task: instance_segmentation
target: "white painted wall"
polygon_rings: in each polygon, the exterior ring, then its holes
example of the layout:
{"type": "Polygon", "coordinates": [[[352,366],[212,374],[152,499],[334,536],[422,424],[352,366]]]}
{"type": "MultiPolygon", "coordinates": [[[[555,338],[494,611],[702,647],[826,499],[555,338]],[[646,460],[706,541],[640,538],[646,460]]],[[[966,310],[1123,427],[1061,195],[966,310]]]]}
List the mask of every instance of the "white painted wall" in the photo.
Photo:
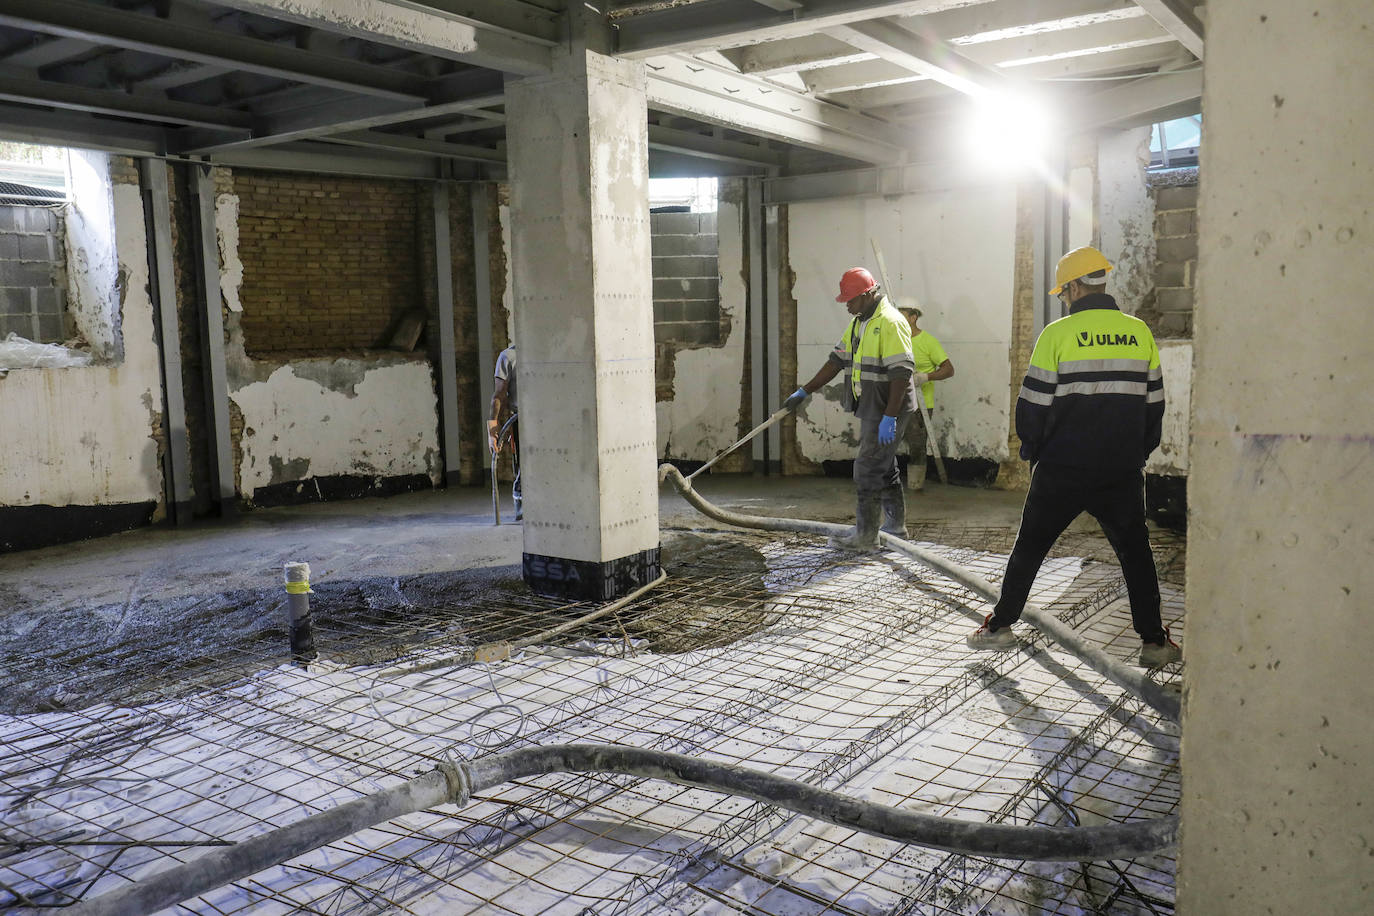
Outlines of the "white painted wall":
{"type": "MultiPolygon", "coordinates": [[[[140,503],[161,500],[161,473],[154,430],[162,405],[160,372],[153,332],[153,308],[148,289],[147,255],[141,197],[137,185],[121,184],[102,190],[87,218],[103,209],[112,222],[113,244],[76,252],[78,264],[89,268],[82,283],[93,311],[121,301],[115,286],[99,290],[97,282],[112,284],[119,272],[125,277],[119,315],[124,355],[115,363],[78,368],[13,370],[0,379],[0,428],[4,435],[4,457],[0,464],[0,505],[106,505],[140,503]],[[108,209],[99,201],[108,198],[108,209]]],[[[115,348],[113,324],[100,348],[115,348]]],[[[90,156],[72,157],[90,165],[90,156]]]]}
{"type": "Polygon", "coordinates": [[[119,269],[113,199],[107,154],[74,149],[69,151],[69,181],[73,201],[66,211],[67,310],[78,332],[96,361],[115,361],[121,357],[121,321],[118,283],[119,269]]]}
{"type": "Polygon", "coordinates": [[[744,230],[745,210],[737,196],[728,193],[728,182],[723,182],[717,220],[721,312],[731,322],[728,334],[722,346],[679,350],[675,355],[674,398],[656,403],[658,455],[701,462],[707,460],[739,439],[738,425],[741,414],[744,359],[747,340],[745,331],[747,283],[744,273],[744,230]]]}
{"type": "Polygon", "coordinates": [[[1299,4],[1208,4],[1200,200],[1200,251],[1191,461],[1178,908],[1186,916],[1370,913],[1374,894],[1374,636],[1370,612],[1374,602],[1374,379],[1374,260],[1368,256],[1374,233],[1374,122],[1363,114],[1374,108],[1374,5],[1352,0],[1312,0],[1299,4]]]}
{"type": "MultiPolygon", "coordinates": [[[[918,304],[924,314],[920,326],[939,339],[956,368],[954,379],[936,383],[936,406],[932,418],[944,455],[1005,460],[1009,427],[1010,341],[1014,277],[1015,189],[1011,182],[879,199],[851,199],[794,204],[789,207],[789,257],[796,277],[793,293],[798,303],[798,378],[804,382],[815,373],[847,326],[848,314],[835,300],[840,275],[850,266],[863,265],[877,272],[869,237],[879,240],[899,305],[918,304]]],[[[857,442],[858,422],[841,409],[838,379],[810,401],[796,427],[801,453],[812,461],[852,459],[857,442]]]]}
{"type": "Polygon", "coordinates": [[[1188,473],[1193,347],[1192,341],[1180,340],[1159,341],[1161,365],[1165,386],[1165,413],[1163,419],[1161,445],[1151,456],[1146,465],[1147,473],[1182,476],[1188,473]]]}
{"type": "Polygon", "coordinates": [[[244,421],[239,472],[241,494],[250,500],[257,489],[271,484],[331,475],[354,475],[387,477],[426,473],[437,485],[440,469],[437,416],[430,365],[422,361],[380,366],[354,359],[303,361],[277,368],[266,380],[251,383],[230,393],[231,400],[242,412],[244,421]],[[314,375],[357,374],[357,382],[343,391],[296,372],[314,365],[323,369],[314,375]]]}

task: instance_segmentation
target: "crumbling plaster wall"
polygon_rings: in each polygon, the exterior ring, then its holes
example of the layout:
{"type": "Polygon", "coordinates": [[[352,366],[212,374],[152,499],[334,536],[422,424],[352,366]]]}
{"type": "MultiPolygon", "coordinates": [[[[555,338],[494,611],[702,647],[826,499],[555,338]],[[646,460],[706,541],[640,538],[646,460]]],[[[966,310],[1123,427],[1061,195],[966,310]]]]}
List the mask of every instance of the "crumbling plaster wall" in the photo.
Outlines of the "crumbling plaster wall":
{"type": "Polygon", "coordinates": [[[0,506],[93,506],[158,503],[162,492],[158,437],[161,423],[161,382],[148,282],[147,253],[142,202],[132,162],[115,156],[108,167],[112,185],[104,185],[105,156],[80,154],[83,169],[92,171],[83,181],[99,184],[92,208],[82,207],[84,227],[77,238],[97,236],[105,240],[92,249],[76,248],[68,253],[72,271],[85,275],[74,281],[93,310],[102,308],[112,330],[92,346],[112,360],[81,368],[11,370],[0,378],[0,430],[4,430],[4,459],[0,463],[0,506]],[[116,356],[115,338],[122,338],[122,357],[116,356]]]}
{"type": "Polygon", "coordinates": [[[1184,477],[1188,472],[1189,413],[1191,398],[1193,347],[1191,339],[1169,336],[1169,326],[1159,325],[1157,303],[1160,266],[1158,262],[1156,200],[1147,178],[1149,126],[1123,131],[1106,131],[1098,137],[1098,201],[1099,247],[1115,267],[1108,277],[1107,290],[1127,314],[1140,314],[1155,330],[1165,382],[1166,409],[1161,446],[1151,456],[1145,469],[1149,473],[1184,477]]]}
{"type": "MultiPolygon", "coordinates": [[[[850,320],[843,306],[834,302],[839,278],[846,268],[861,264],[877,272],[869,237],[880,243],[899,306],[918,304],[924,314],[920,324],[941,342],[957,370],[954,379],[936,383],[936,405],[932,418],[943,454],[949,457],[1000,460],[1007,458],[1009,361],[1017,190],[1012,183],[964,187],[889,198],[848,199],[792,204],[789,209],[789,263],[796,278],[793,293],[798,303],[797,336],[798,381],[806,382],[823,363],[850,320]]],[[[841,408],[839,378],[809,402],[797,424],[797,442],[804,457],[812,461],[853,459],[858,435],[858,422],[841,408]]]]}
{"type": "MultiPolygon", "coordinates": [[[[368,352],[269,359],[252,359],[245,351],[238,286],[252,265],[245,265],[239,257],[239,197],[234,193],[232,172],[216,168],[216,223],[226,335],[226,358],[231,406],[237,414],[236,431],[237,484],[240,496],[249,501],[263,487],[337,475],[384,478],[424,475],[437,484],[441,473],[436,392],[432,367],[423,354],[368,352]]],[[[400,304],[405,308],[422,308],[420,301],[400,304]]]]}
{"type": "MultiPolygon", "coordinates": [[[[748,298],[745,236],[744,182],[721,180],[717,218],[720,288],[721,344],[692,348],[674,348],[672,374],[672,398],[656,402],[658,453],[662,458],[704,462],[740,437],[742,379],[746,360],[745,305],[748,298]]],[[[722,470],[746,470],[751,461],[748,450],[742,450],[739,458],[727,458],[722,470]]]]}

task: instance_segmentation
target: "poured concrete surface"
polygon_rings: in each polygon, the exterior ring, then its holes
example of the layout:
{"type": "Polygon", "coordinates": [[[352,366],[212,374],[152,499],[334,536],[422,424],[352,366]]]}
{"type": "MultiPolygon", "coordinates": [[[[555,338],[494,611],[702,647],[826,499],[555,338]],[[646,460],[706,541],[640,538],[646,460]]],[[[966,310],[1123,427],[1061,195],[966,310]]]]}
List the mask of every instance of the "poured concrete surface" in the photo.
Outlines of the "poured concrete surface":
{"type": "MultiPolygon", "coordinates": [[[[309,561],[314,583],[374,576],[402,576],[499,566],[519,567],[522,529],[519,524],[492,525],[489,489],[459,488],[379,498],[252,511],[231,522],[206,522],[180,529],[157,527],[84,542],[0,556],[0,621],[17,609],[125,602],[144,597],[278,587],[284,561],[309,561]]],[[[845,522],[853,520],[853,487],[848,480],[807,477],[767,478],[733,476],[698,479],[699,491],[733,511],[845,522]]],[[[1015,528],[1023,499],[1021,494],[929,484],[925,493],[908,497],[909,523],[931,520],[1015,528]]],[[[660,517],[663,528],[720,527],[691,508],[669,486],[660,488],[660,517]]],[[[513,516],[507,492],[502,514],[506,520],[513,516]]],[[[1093,527],[1086,516],[1076,524],[1093,527]]]]}

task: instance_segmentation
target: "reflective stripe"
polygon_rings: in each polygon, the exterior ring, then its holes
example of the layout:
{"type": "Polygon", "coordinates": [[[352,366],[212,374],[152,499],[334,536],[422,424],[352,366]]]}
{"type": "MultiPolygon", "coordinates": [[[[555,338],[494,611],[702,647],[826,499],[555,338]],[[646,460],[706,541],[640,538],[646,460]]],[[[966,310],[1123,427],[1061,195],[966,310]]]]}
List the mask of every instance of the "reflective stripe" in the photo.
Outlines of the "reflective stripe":
{"type": "Polygon", "coordinates": [[[912,355],[905,352],[900,352],[880,359],[881,364],[885,366],[891,366],[895,364],[905,363],[914,364],[912,355]]]}
{"type": "Polygon", "coordinates": [[[860,370],[859,375],[860,379],[865,381],[882,382],[886,382],[891,381],[885,372],[878,371],[860,370]]]}
{"type": "Polygon", "coordinates": [[[1049,406],[1053,403],[1054,395],[1049,393],[1035,391],[1024,386],[1020,388],[1019,398],[1033,404],[1044,406],[1049,406]]]}
{"type": "Polygon", "coordinates": [[[1057,373],[1053,370],[1048,370],[1032,365],[1027,370],[1026,375],[1031,378],[1042,381],[1053,383],[1057,380],[1057,373]]]}
{"type": "Polygon", "coordinates": [[[1116,394],[1143,396],[1147,394],[1146,381],[1107,380],[1105,381],[1079,382],[1061,383],[1056,387],[1055,396],[1079,394],[1083,395],[1116,394]]]}
{"type": "Polygon", "coordinates": [[[1146,403],[1164,403],[1164,391],[1161,387],[1160,389],[1149,391],[1146,397],[1146,403]]]}
{"type": "Polygon", "coordinates": [[[1141,359],[1093,359],[1087,360],[1060,361],[1059,370],[1061,374],[1077,372],[1104,371],[1118,371],[1147,372],[1149,368],[1149,361],[1141,359]]]}
{"type": "Polygon", "coordinates": [[[1156,368],[1149,369],[1147,377],[1150,381],[1162,381],[1162,367],[1154,367],[1156,368]]]}

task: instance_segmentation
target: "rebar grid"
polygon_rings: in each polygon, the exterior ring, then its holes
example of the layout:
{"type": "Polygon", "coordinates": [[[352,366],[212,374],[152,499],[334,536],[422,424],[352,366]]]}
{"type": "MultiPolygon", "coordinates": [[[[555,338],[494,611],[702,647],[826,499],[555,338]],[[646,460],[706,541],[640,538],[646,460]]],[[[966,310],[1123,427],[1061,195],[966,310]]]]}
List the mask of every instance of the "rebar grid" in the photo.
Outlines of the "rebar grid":
{"type": "MultiPolygon", "coordinates": [[[[961,638],[987,610],[979,598],[892,554],[871,558],[835,553],[811,538],[707,531],[668,538],[669,583],[621,611],[498,665],[475,664],[471,652],[485,642],[528,639],[592,607],[544,600],[503,585],[452,602],[411,600],[398,579],[359,587],[367,601],[348,613],[333,613],[321,594],[320,663],[305,670],[286,663],[285,638],[219,647],[217,665],[167,666],[185,633],[148,645],[113,642],[114,661],[94,653],[75,661],[35,644],[0,661],[9,679],[42,674],[78,699],[102,689],[102,703],[0,717],[0,908],[59,908],[193,856],[196,846],[233,843],[409,776],[450,755],[468,757],[528,744],[593,740],[696,753],[935,814],[1061,825],[1160,816],[1177,806],[1177,747],[1173,731],[1090,670],[1028,637],[1019,652],[973,656],[961,638]]],[[[759,803],[629,777],[561,775],[508,784],[460,811],[430,811],[375,829],[186,904],[197,913],[623,913],[729,911],[756,913],[1053,912],[1163,912],[1172,910],[1172,859],[1062,868],[950,857],[808,821],[759,803]]],[[[1120,578],[1103,539],[1072,534],[1045,565],[1032,598],[1125,657],[1136,648],[1120,578]]],[[[916,535],[995,581],[1006,558],[977,544],[1009,550],[1013,532],[938,525],[916,535]]],[[[1166,578],[1166,622],[1181,619],[1181,593],[1166,578]]],[[[1160,566],[1172,570],[1183,544],[1159,543],[1160,566]]]]}

